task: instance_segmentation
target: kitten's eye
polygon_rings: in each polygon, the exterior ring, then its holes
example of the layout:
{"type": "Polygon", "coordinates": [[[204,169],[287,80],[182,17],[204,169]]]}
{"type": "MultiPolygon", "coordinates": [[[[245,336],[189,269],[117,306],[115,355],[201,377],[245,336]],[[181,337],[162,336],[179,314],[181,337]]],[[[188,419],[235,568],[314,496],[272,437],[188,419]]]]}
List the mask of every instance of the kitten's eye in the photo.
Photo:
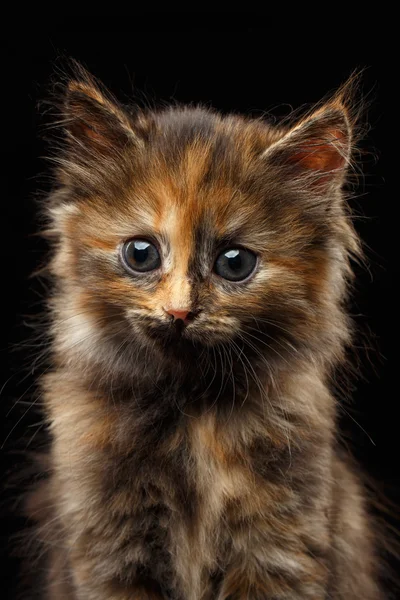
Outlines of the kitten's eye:
{"type": "Polygon", "coordinates": [[[255,269],[257,262],[257,256],[252,252],[242,248],[231,248],[223,251],[218,257],[214,266],[214,270],[217,274],[225,279],[232,281],[241,281],[247,278],[255,269]]]}
{"type": "Polygon", "coordinates": [[[148,272],[159,268],[161,264],[161,261],[159,253],[157,249],[153,244],[146,240],[140,239],[132,239],[125,243],[122,249],[122,256],[124,264],[128,269],[138,272],[148,272]]]}

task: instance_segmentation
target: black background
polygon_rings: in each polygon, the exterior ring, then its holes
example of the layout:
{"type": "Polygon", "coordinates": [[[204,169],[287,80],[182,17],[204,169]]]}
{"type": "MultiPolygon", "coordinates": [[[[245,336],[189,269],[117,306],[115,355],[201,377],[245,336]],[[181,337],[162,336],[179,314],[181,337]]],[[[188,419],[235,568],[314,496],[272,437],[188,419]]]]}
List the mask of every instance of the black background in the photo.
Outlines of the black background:
{"type": "MultiPolygon", "coordinates": [[[[9,557],[8,535],[24,525],[23,519],[11,515],[9,507],[19,507],[17,491],[10,481],[23,463],[21,452],[40,426],[40,416],[24,402],[32,400],[32,366],[35,349],[18,346],[32,334],[22,323],[42,310],[43,287],[28,275],[41,264],[46,248],[44,242],[32,235],[38,230],[37,201],[49,188],[46,144],[41,137],[49,118],[37,103],[47,98],[51,80],[63,63],[63,57],[75,57],[98,77],[124,102],[134,95],[141,101],[146,97],[152,102],[200,102],[218,109],[260,115],[265,111],[277,117],[287,116],[291,109],[315,102],[337,87],[356,69],[364,68],[358,95],[366,97],[368,129],[362,143],[365,153],[357,199],[350,203],[358,215],[355,224],[366,245],[366,267],[356,267],[357,283],[351,308],[360,332],[357,344],[362,377],[352,383],[353,402],[342,411],[341,428],[362,468],[373,477],[381,491],[393,502],[400,501],[398,460],[400,447],[397,419],[397,371],[395,342],[398,338],[395,286],[397,237],[394,200],[388,188],[387,177],[390,136],[384,113],[389,110],[388,94],[387,47],[383,44],[362,43],[339,32],[334,41],[313,34],[296,41],[286,34],[273,40],[278,25],[264,15],[240,15],[230,24],[215,13],[212,19],[204,15],[190,16],[181,27],[167,14],[138,19],[125,31],[36,31],[30,34],[15,32],[3,34],[3,67],[1,163],[2,167],[0,211],[2,279],[2,322],[0,398],[2,461],[4,468],[2,503],[2,550],[7,570],[1,584],[6,596],[12,598],[18,561],[9,557]]],[[[387,517],[389,523],[396,525],[395,518],[387,517]]],[[[129,17],[120,17],[129,26],[129,17]]]]}

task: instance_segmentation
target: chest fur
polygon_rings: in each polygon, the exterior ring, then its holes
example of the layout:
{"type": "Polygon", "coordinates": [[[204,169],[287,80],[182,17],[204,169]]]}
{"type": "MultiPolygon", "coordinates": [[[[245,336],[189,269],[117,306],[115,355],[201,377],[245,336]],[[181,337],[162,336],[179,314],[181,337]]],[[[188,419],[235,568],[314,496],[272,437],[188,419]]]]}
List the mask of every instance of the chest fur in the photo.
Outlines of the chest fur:
{"type": "Polygon", "coordinates": [[[179,425],[166,421],[141,423],[140,413],[132,421],[101,406],[97,400],[83,405],[81,398],[70,394],[68,403],[57,403],[53,415],[54,441],[52,451],[54,474],[53,495],[57,502],[59,515],[64,524],[72,558],[78,566],[83,560],[91,562],[90,570],[98,579],[122,581],[134,584],[137,578],[148,577],[163,584],[165,596],[170,591],[171,598],[197,600],[213,597],[213,586],[218,584],[218,574],[229,562],[232,552],[248,552],[246,545],[250,542],[243,526],[260,518],[264,527],[279,529],[284,521],[278,513],[283,506],[287,512],[293,493],[287,481],[288,470],[296,472],[298,458],[304,453],[287,447],[285,435],[271,437],[259,416],[244,425],[242,420],[221,425],[212,412],[179,421],[179,425]]]}
{"type": "Polygon", "coordinates": [[[211,585],[209,575],[216,572],[230,543],[228,530],[224,524],[227,508],[237,502],[243,507],[254,496],[255,488],[247,457],[231,448],[224,437],[217,432],[214,418],[210,415],[194,419],[157,443],[149,444],[139,440],[132,444],[129,452],[117,453],[111,444],[117,422],[98,414],[96,420],[87,417],[86,421],[77,423],[70,438],[66,434],[65,422],[53,445],[53,459],[55,463],[54,492],[58,499],[61,516],[70,535],[69,543],[78,563],[80,556],[92,555],[94,568],[100,577],[107,573],[128,581],[144,574],[163,583],[169,590],[181,590],[187,600],[201,598],[206,585],[211,585]]]}

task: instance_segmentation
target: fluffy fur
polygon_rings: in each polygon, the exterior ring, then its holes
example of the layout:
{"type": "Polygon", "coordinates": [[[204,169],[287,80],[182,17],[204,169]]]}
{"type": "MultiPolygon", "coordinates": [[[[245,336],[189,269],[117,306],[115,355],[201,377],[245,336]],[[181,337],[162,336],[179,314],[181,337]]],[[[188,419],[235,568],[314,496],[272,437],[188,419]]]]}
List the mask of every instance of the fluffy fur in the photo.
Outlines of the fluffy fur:
{"type": "Polygon", "coordinates": [[[275,127],[261,120],[221,115],[203,108],[177,107],[145,112],[121,106],[82,70],[65,88],[62,125],[66,137],[55,157],[57,185],[47,204],[54,250],[49,269],[54,281],[51,309],[52,368],[41,381],[52,441],[49,456],[50,476],[29,499],[29,511],[41,522],[38,531],[47,549],[43,598],[50,600],[324,600],[375,600],[379,598],[374,543],[361,485],[337,447],[336,402],[330,390],[330,374],[344,360],[344,349],[350,340],[350,323],[343,308],[351,275],[349,257],[358,252],[358,242],[345,206],[343,188],[351,159],[353,119],[345,89],[291,126],[275,127]],[[249,249],[259,257],[256,271],[247,281],[234,283],[223,279],[211,270],[220,249],[239,246],[249,249]],[[161,270],[132,276],[121,263],[120,250],[122,242],[135,236],[152,240],[160,250],[161,270]],[[164,307],[191,311],[193,318],[185,329],[172,322],[164,307]]]}

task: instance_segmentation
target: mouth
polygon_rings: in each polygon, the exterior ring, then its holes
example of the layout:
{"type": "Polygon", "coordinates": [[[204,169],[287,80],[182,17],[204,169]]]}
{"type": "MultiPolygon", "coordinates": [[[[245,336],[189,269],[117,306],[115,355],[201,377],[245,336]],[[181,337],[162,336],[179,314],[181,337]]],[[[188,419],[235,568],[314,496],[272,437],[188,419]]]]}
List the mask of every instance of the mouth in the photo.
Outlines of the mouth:
{"type": "Polygon", "coordinates": [[[160,345],[166,350],[179,353],[183,353],[189,350],[192,354],[194,349],[202,347],[199,341],[193,338],[190,334],[190,325],[185,324],[183,320],[179,319],[173,322],[150,327],[146,327],[146,332],[149,337],[160,345]]]}

